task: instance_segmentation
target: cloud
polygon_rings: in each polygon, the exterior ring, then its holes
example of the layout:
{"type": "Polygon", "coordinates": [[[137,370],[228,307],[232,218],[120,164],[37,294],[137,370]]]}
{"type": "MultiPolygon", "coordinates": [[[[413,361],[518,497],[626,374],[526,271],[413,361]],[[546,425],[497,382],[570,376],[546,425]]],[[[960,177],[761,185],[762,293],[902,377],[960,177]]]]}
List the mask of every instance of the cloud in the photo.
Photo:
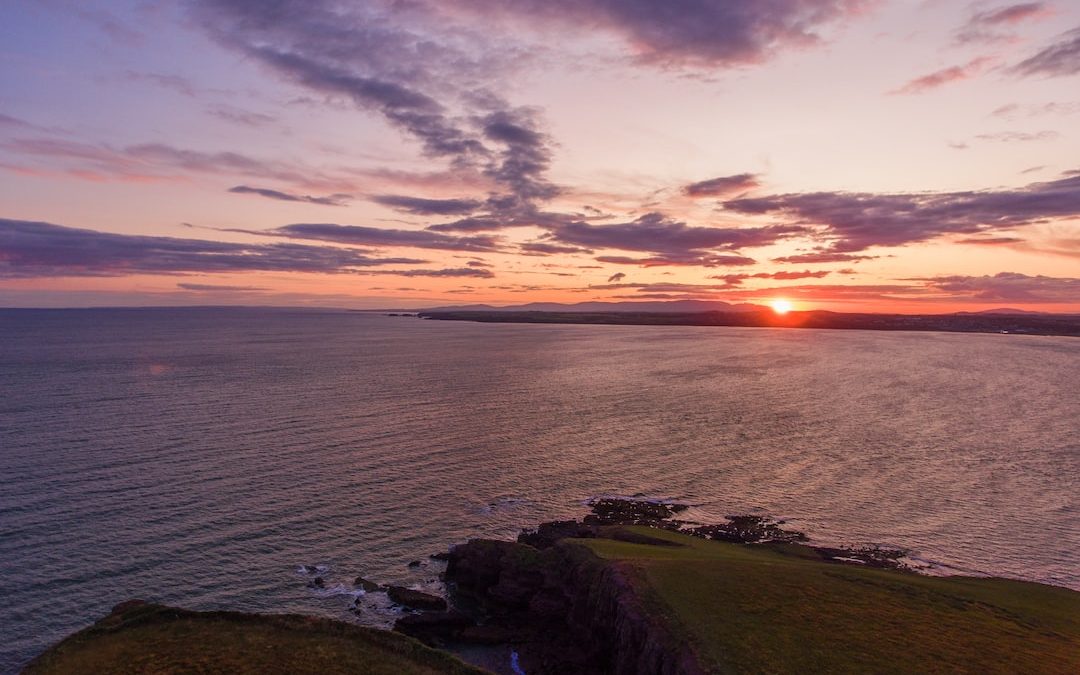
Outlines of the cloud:
{"type": "Polygon", "coordinates": [[[707,68],[728,67],[764,62],[785,48],[801,48],[822,42],[817,30],[837,21],[854,15],[871,3],[858,0],[771,0],[767,2],[747,2],[741,0],[530,0],[453,0],[429,4],[440,6],[451,5],[481,19],[491,20],[492,15],[517,19],[525,27],[547,26],[586,35],[601,31],[618,38],[638,63],[668,68],[679,67],[707,68]]]}
{"type": "Polygon", "coordinates": [[[741,193],[749,191],[760,186],[756,174],[744,173],[735,175],[719,177],[686,185],[682,191],[687,195],[693,197],[712,197],[725,196],[735,193],[741,193]]]}
{"type": "Polygon", "coordinates": [[[195,97],[197,92],[196,86],[189,79],[173,74],[146,73],[129,70],[124,73],[124,78],[133,82],[149,82],[161,88],[169,90],[187,97],[195,97]]]}
{"type": "Polygon", "coordinates": [[[823,263],[846,262],[858,262],[864,260],[877,258],[877,256],[856,255],[854,254],[823,251],[773,258],[771,261],[781,263],[823,263]]]}
{"type": "Polygon", "coordinates": [[[398,270],[367,270],[357,273],[365,275],[387,275],[407,277],[457,278],[494,278],[494,273],[487,269],[479,269],[472,267],[464,268],[428,269],[398,270]]]}
{"type": "Polygon", "coordinates": [[[627,275],[621,272],[617,272],[609,277],[607,280],[608,283],[613,283],[620,282],[625,279],[627,275]]]}
{"type": "Polygon", "coordinates": [[[458,251],[490,252],[500,249],[499,238],[491,236],[456,237],[426,230],[411,230],[389,229],[328,223],[298,223],[267,230],[226,230],[258,235],[333,242],[342,244],[381,247],[396,246],[458,251]]]}
{"type": "Polygon", "coordinates": [[[272,199],[284,201],[309,203],[313,204],[335,206],[343,206],[347,204],[347,200],[351,199],[351,195],[343,194],[336,194],[320,197],[316,197],[301,195],[296,195],[272,189],[250,187],[245,185],[240,185],[229,189],[228,192],[242,194],[253,194],[272,199]]]}
{"type": "Polygon", "coordinates": [[[426,229],[437,232],[480,232],[497,230],[502,229],[513,224],[513,220],[505,220],[487,215],[482,216],[469,217],[450,222],[431,225],[426,229]]]}
{"type": "Polygon", "coordinates": [[[1080,278],[1058,278],[1042,276],[1032,276],[1009,272],[1003,272],[992,276],[944,276],[921,279],[929,288],[980,301],[999,301],[1033,303],[1071,303],[1080,302],[1080,278]]]}
{"type": "Polygon", "coordinates": [[[1005,245],[1021,243],[1026,240],[1016,237],[999,236],[1001,237],[983,237],[959,239],[956,243],[962,244],[985,245],[1005,245]]]}
{"type": "Polygon", "coordinates": [[[591,249],[582,248],[577,246],[570,246],[541,242],[528,242],[520,245],[518,249],[527,255],[554,255],[563,254],[592,253],[591,249]]]}
{"type": "Polygon", "coordinates": [[[901,95],[914,94],[919,94],[945,85],[954,82],[972,78],[982,73],[993,60],[987,57],[978,57],[962,65],[948,67],[911,80],[897,89],[888,93],[901,95]]]}
{"type": "Polygon", "coordinates": [[[220,105],[215,105],[206,109],[207,114],[237,125],[252,128],[259,128],[267,126],[278,121],[273,116],[244,110],[230,106],[220,105]]]}
{"type": "Polygon", "coordinates": [[[626,256],[601,256],[594,258],[599,262],[611,264],[622,264],[646,267],[685,266],[715,267],[752,265],[757,262],[752,258],[735,254],[728,255],[706,254],[688,254],[686,255],[658,255],[641,258],[637,258],[626,256]]]}
{"type": "Polygon", "coordinates": [[[648,294],[665,293],[698,292],[725,290],[729,288],[729,284],[700,284],[678,283],[607,283],[589,286],[589,290],[610,290],[635,289],[639,293],[648,294]]]}
{"type": "Polygon", "coordinates": [[[769,278],[777,280],[794,280],[808,278],[822,278],[829,275],[831,272],[826,270],[818,271],[813,271],[805,270],[800,272],[790,271],[780,271],[772,273],[758,273],[751,276],[757,278],[769,278]]]}
{"type": "Polygon", "coordinates": [[[75,276],[121,276],[140,273],[161,274],[255,271],[331,273],[354,272],[361,268],[392,264],[419,264],[427,261],[405,258],[379,258],[357,249],[310,246],[289,243],[249,244],[153,236],[116,234],[68,227],[42,222],[0,219],[0,278],[25,278],[75,276]]]}
{"type": "Polygon", "coordinates": [[[195,18],[221,45],[241,53],[284,78],[320,94],[346,98],[361,109],[380,115],[385,121],[420,143],[424,156],[447,160],[456,169],[477,169],[497,183],[502,191],[489,199],[491,211],[529,210],[534,200],[552,198],[559,190],[544,177],[550,161],[550,140],[540,129],[539,109],[512,106],[482,86],[496,70],[503,67],[496,46],[486,45],[481,50],[465,43],[481,40],[481,33],[471,33],[468,42],[416,3],[408,6],[377,0],[349,5],[318,0],[278,0],[271,8],[246,0],[199,0],[193,4],[195,18]]]}
{"type": "MultiPolygon", "coordinates": [[[[724,203],[725,209],[744,214],[776,214],[788,217],[797,225],[825,227],[819,236],[833,239],[832,248],[821,253],[855,253],[873,246],[896,246],[925,241],[947,234],[974,234],[1026,225],[1049,219],[1080,217],[1080,175],[1074,175],[1054,181],[1034,183],[1018,189],[932,193],[884,193],[818,192],[735,199],[724,203]]],[[[782,260],[786,262],[826,261],[817,254],[807,254],[812,257],[790,256],[782,260]]]]}
{"type": "Polygon", "coordinates": [[[318,189],[335,188],[350,186],[351,180],[338,176],[331,176],[310,167],[300,164],[262,159],[231,151],[209,152],[189,150],[159,143],[134,145],[121,148],[115,148],[105,145],[50,138],[14,139],[0,146],[14,154],[69,162],[68,171],[77,176],[96,179],[116,178],[125,179],[168,179],[177,177],[178,172],[255,177],[318,189]]]}
{"type": "Polygon", "coordinates": [[[1030,76],[1039,75],[1051,77],[1075,75],[1080,72],[1080,26],[1059,36],[1057,42],[1046,47],[1027,59],[1017,64],[1010,69],[1012,73],[1022,76],[1030,76]]]}
{"type": "Polygon", "coordinates": [[[598,225],[576,220],[551,226],[551,235],[560,242],[589,247],[651,252],[674,258],[682,256],[697,257],[707,250],[720,248],[731,249],[768,245],[790,236],[807,232],[804,227],[788,225],[740,228],[695,227],[653,211],[630,222],[598,225]]]}
{"type": "Polygon", "coordinates": [[[4,126],[22,128],[33,128],[33,125],[20,119],[1,113],[0,114],[0,127],[4,126]]]}
{"type": "Polygon", "coordinates": [[[418,215],[458,215],[471,213],[483,206],[481,201],[470,199],[430,199],[400,195],[374,195],[370,200],[381,205],[402,211],[418,215]]]}
{"type": "Polygon", "coordinates": [[[788,271],[781,271],[770,273],[759,273],[749,274],[750,273],[716,275],[708,278],[722,280],[730,286],[736,286],[741,285],[743,281],[756,278],[782,280],[795,280],[807,278],[822,278],[832,273],[826,270],[818,271],[811,271],[807,270],[802,272],[788,271]]]}
{"type": "Polygon", "coordinates": [[[179,289],[200,292],[249,292],[266,291],[270,289],[261,287],[224,285],[193,283],[177,283],[176,285],[179,289]]]}
{"type": "Polygon", "coordinates": [[[1033,104],[1023,105],[1015,103],[1004,105],[992,111],[991,115],[1012,121],[1022,117],[1032,117],[1051,114],[1068,115],[1080,113],[1080,102],[1050,102],[1043,104],[1033,104]]]}
{"type": "Polygon", "coordinates": [[[1006,41],[1013,39],[1014,35],[1001,30],[1026,21],[1049,16],[1052,12],[1046,2],[1030,2],[1006,6],[974,13],[967,23],[957,31],[957,43],[970,43],[974,42],[987,43],[1006,41]]]}
{"type": "Polygon", "coordinates": [[[1058,132],[1050,130],[1046,130],[1033,133],[1025,132],[1009,131],[976,135],[976,139],[995,142],[1027,142],[1056,140],[1061,136],[1058,132]]]}

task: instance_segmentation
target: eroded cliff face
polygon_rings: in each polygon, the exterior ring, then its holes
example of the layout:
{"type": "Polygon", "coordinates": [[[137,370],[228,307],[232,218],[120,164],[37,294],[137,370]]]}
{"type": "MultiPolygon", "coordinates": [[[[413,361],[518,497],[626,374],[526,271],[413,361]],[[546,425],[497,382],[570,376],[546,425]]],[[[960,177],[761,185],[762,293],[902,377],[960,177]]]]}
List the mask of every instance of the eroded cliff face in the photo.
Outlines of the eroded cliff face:
{"type": "MultiPolygon", "coordinates": [[[[615,673],[621,675],[691,675],[704,672],[689,644],[679,641],[645,606],[632,581],[633,570],[623,565],[598,558],[589,549],[568,539],[541,550],[527,544],[488,540],[472,540],[450,552],[446,577],[462,605],[471,605],[483,622],[476,635],[518,643],[527,673],[615,673]]],[[[457,639],[469,639],[469,634],[458,634],[457,639]]]]}

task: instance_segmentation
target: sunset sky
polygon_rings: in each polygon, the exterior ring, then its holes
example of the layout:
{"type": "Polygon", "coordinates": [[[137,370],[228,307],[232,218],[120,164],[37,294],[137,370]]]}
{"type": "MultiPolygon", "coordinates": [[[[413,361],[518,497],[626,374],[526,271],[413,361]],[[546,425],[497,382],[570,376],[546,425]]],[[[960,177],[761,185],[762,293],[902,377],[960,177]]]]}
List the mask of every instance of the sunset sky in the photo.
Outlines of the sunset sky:
{"type": "Polygon", "coordinates": [[[762,303],[785,297],[798,309],[935,313],[1001,307],[1080,312],[1080,1],[1005,3],[940,0],[500,0],[11,0],[0,5],[0,306],[275,304],[371,308],[544,301],[699,299],[762,303]]]}

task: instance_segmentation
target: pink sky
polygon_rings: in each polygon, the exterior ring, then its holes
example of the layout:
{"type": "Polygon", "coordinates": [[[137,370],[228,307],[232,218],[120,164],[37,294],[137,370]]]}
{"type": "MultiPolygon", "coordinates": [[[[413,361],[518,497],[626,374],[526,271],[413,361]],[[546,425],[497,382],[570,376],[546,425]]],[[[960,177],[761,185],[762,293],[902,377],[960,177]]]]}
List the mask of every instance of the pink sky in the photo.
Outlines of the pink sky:
{"type": "Polygon", "coordinates": [[[768,3],[623,0],[447,0],[336,2],[197,0],[183,3],[18,1],[0,8],[0,306],[291,304],[378,308],[486,303],[687,298],[761,302],[783,297],[802,309],[933,313],[999,307],[1080,312],[1080,5],[1069,2],[786,0],[768,3]]]}

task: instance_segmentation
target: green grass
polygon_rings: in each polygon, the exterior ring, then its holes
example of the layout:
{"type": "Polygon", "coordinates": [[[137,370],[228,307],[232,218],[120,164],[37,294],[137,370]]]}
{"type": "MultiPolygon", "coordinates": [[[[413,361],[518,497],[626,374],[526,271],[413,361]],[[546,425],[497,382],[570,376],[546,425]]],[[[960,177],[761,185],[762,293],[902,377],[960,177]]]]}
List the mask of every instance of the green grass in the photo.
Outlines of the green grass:
{"type": "Polygon", "coordinates": [[[229,612],[193,612],[146,604],[120,610],[53,647],[26,668],[26,675],[93,673],[99,675],[178,673],[305,674],[360,673],[374,675],[482,674],[451,656],[426,647],[411,638],[334,621],[294,615],[258,615],[229,612]]]}
{"type": "Polygon", "coordinates": [[[574,540],[605,559],[615,560],[629,570],[644,602],[680,638],[690,642],[706,667],[716,672],[767,673],[1080,673],[1080,593],[1057,587],[999,579],[960,577],[936,577],[820,562],[807,547],[764,547],[719,543],[646,528],[628,528],[639,533],[683,543],[683,547],[655,546],[603,539],[574,540]]]}

